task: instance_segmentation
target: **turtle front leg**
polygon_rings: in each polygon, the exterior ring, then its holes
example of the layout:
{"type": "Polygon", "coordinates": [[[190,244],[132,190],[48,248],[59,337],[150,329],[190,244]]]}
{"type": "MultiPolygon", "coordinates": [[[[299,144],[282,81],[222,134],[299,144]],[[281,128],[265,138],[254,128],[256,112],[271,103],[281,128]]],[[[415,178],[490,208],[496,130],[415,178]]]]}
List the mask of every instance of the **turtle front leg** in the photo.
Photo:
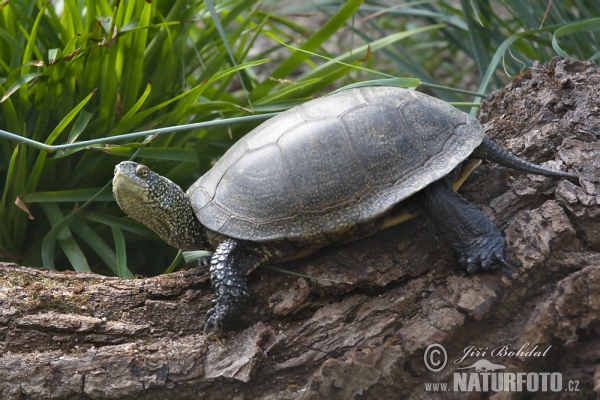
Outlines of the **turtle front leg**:
{"type": "Polygon", "coordinates": [[[216,249],[210,261],[211,284],[216,298],[214,305],[207,313],[204,331],[218,328],[222,322],[233,316],[241,307],[248,296],[247,283],[247,275],[267,258],[259,252],[248,248],[243,243],[233,239],[225,239],[216,249]]]}
{"type": "Polygon", "coordinates": [[[493,270],[502,265],[510,267],[504,258],[505,239],[492,222],[478,209],[472,204],[451,189],[451,184],[445,178],[432,184],[425,189],[425,207],[427,212],[435,222],[438,232],[453,248],[457,254],[459,265],[469,274],[493,270]]]}

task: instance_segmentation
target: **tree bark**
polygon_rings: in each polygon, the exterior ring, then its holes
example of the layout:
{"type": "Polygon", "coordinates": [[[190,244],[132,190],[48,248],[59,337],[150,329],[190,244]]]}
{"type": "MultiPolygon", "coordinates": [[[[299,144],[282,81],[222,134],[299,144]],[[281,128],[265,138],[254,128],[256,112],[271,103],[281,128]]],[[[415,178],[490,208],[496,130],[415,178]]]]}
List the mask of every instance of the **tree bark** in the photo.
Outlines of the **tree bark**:
{"type": "MultiPolygon", "coordinates": [[[[600,388],[600,339],[600,147],[596,139],[600,129],[600,73],[595,63],[556,59],[537,66],[485,100],[479,116],[489,136],[499,145],[533,162],[578,173],[580,184],[519,173],[487,163],[474,172],[460,191],[494,221],[507,238],[507,259],[517,272],[511,279],[500,271],[468,277],[457,271],[455,258],[450,248],[436,238],[434,225],[423,216],[361,241],[325,249],[316,255],[279,266],[314,277],[342,281],[310,280],[261,268],[250,275],[250,298],[245,312],[229,331],[217,335],[202,334],[204,316],[212,298],[207,271],[197,268],[152,278],[122,280],[97,275],[40,270],[6,263],[0,264],[0,398],[115,399],[236,399],[465,398],[466,392],[425,392],[426,382],[448,382],[452,389],[453,377],[458,367],[467,367],[482,359],[505,367],[504,372],[559,372],[565,389],[568,381],[578,381],[579,392],[532,393],[529,398],[592,398],[600,388]],[[445,347],[449,363],[439,373],[428,370],[424,362],[427,346],[436,343],[445,347]],[[502,350],[534,349],[545,355],[504,354],[502,350]],[[470,349],[474,354],[456,363],[470,349]]],[[[472,394],[467,398],[519,398],[492,393],[472,394]]]]}

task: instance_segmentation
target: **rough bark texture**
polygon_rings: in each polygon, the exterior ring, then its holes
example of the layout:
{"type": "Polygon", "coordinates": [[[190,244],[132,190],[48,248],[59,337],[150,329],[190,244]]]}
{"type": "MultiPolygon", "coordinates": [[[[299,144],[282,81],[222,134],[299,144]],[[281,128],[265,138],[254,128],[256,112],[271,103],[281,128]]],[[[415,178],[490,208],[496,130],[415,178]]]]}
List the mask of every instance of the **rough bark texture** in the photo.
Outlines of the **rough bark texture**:
{"type": "MultiPolygon", "coordinates": [[[[508,239],[507,259],[518,270],[511,280],[498,272],[470,277],[457,272],[453,252],[435,236],[435,226],[423,216],[362,241],[324,250],[313,256],[282,266],[308,275],[348,282],[343,284],[299,278],[259,268],[250,277],[251,301],[235,328],[218,336],[202,334],[203,319],[212,297],[207,271],[196,268],[155,278],[122,280],[94,275],[45,271],[0,263],[0,399],[44,398],[89,399],[230,398],[234,399],[483,398],[489,396],[449,392],[438,394],[425,392],[425,382],[451,382],[456,361],[468,346],[492,349],[505,345],[514,350],[528,343],[548,352],[544,357],[468,357],[459,364],[462,368],[484,358],[513,372],[561,372],[565,381],[578,380],[580,392],[538,393],[533,398],[595,398],[595,390],[600,390],[600,339],[600,147],[596,139],[600,129],[600,74],[596,64],[557,59],[536,67],[487,99],[479,115],[490,137],[505,148],[529,160],[581,174],[580,184],[517,173],[486,163],[471,176],[461,192],[489,215],[508,239]],[[450,358],[447,366],[436,374],[424,368],[424,350],[432,343],[442,343],[450,358]]],[[[490,393],[491,398],[520,398],[525,395],[490,393]]]]}

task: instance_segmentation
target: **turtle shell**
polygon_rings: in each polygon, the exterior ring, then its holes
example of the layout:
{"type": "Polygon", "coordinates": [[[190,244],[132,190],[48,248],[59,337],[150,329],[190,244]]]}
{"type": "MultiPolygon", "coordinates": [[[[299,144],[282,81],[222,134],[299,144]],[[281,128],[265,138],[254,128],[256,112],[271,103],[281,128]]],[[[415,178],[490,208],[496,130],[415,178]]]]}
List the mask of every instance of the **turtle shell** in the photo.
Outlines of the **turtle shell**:
{"type": "Polygon", "coordinates": [[[293,241],[333,242],[336,236],[381,217],[398,203],[449,173],[479,145],[484,136],[483,128],[474,118],[442,101],[415,91],[393,87],[368,87],[348,90],[310,101],[287,111],[263,123],[232,146],[213,168],[192,185],[188,191],[195,213],[204,227],[232,238],[262,242],[287,239],[293,241]]]}

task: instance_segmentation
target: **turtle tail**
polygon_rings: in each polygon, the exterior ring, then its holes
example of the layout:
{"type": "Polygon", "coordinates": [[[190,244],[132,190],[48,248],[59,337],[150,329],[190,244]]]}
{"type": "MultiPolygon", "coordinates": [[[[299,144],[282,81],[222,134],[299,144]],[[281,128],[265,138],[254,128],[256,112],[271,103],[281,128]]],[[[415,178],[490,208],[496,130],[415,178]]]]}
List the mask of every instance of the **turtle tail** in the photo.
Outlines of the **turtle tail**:
{"type": "Polygon", "coordinates": [[[501,148],[485,136],[478,148],[476,148],[472,155],[477,158],[480,158],[492,161],[504,166],[523,172],[571,180],[578,181],[578,176],[567,172],[553,170],[530,162],[520,158],[509,152],[501,148]]]}

